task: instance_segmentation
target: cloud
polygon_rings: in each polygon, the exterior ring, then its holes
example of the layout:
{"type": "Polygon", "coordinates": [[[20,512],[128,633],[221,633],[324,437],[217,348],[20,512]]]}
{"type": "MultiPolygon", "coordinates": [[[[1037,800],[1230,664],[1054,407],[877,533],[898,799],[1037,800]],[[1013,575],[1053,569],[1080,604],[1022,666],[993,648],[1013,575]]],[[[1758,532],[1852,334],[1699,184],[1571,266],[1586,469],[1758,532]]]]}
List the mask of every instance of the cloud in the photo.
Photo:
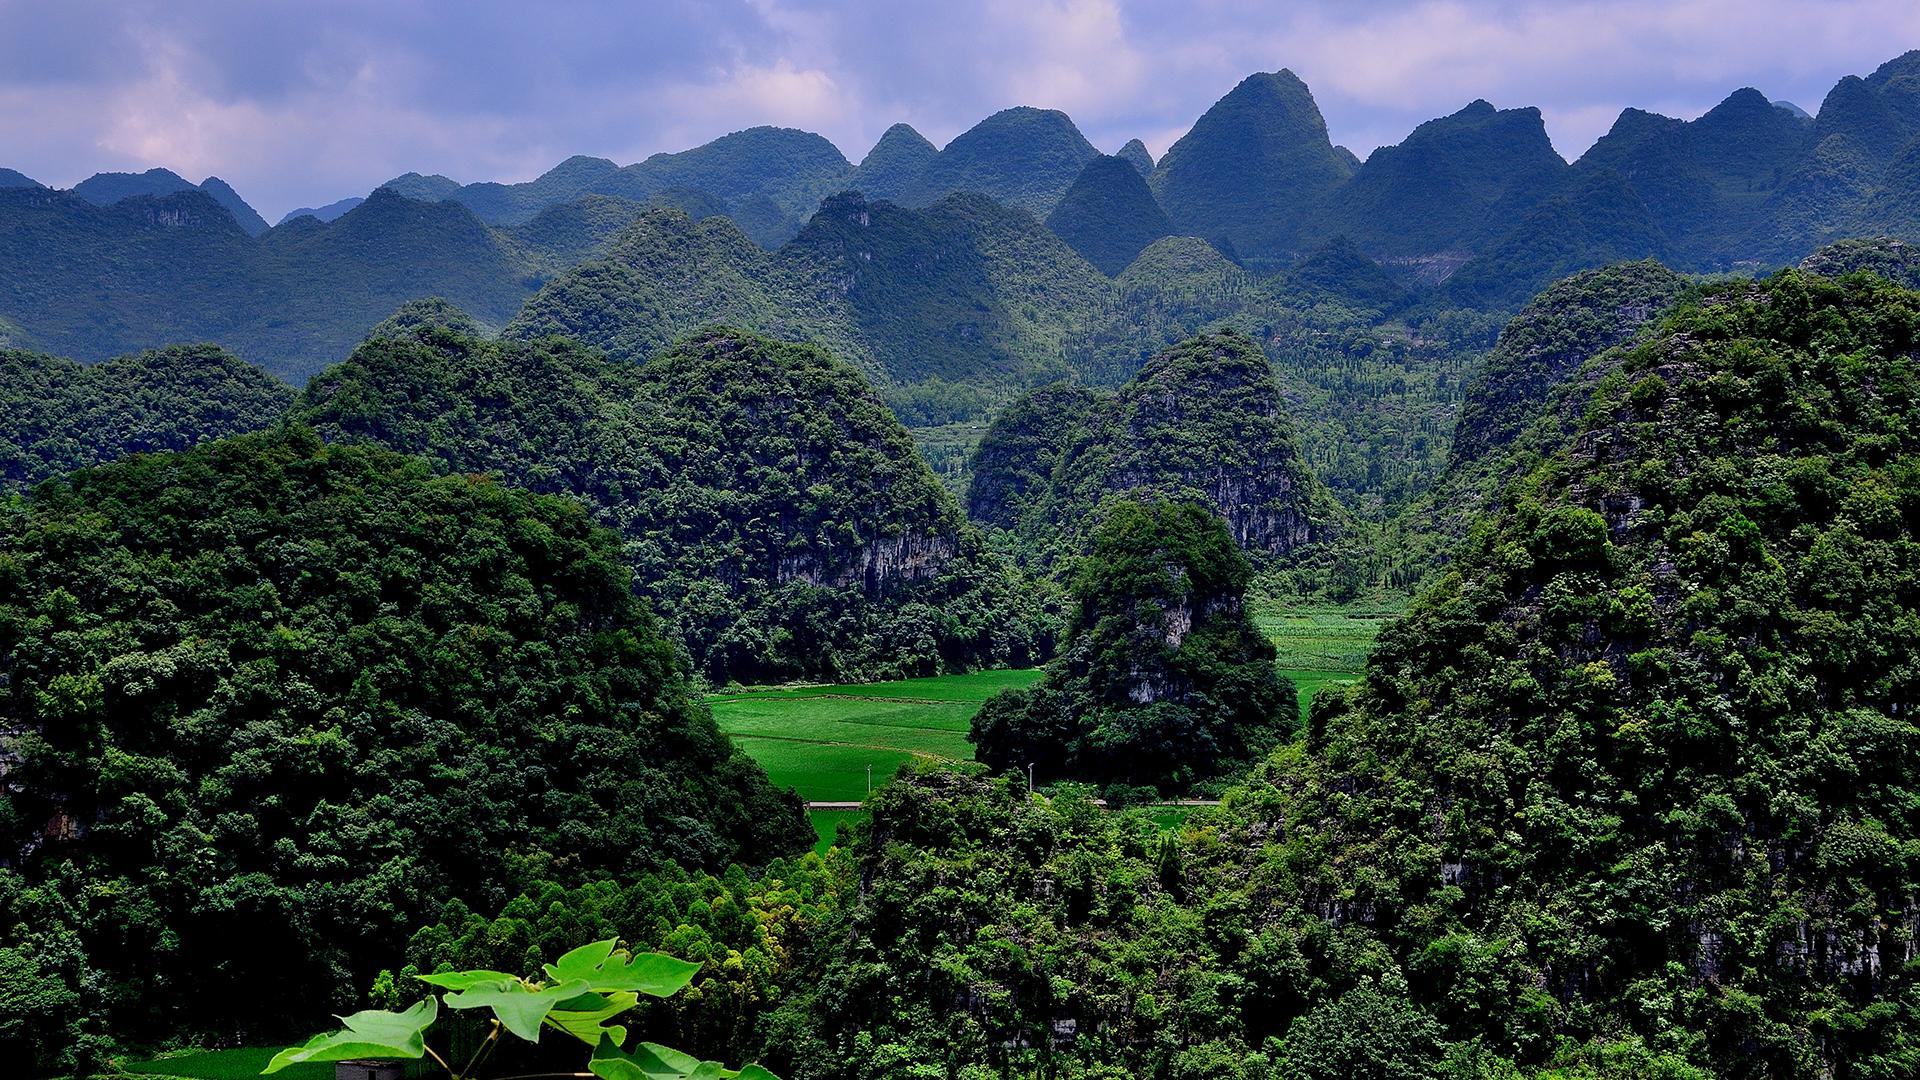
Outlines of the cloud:
{"type": "Polygon", "coordinates": [[[268,215],[361,192],[402,171],[441,172],[461,180],[529,178],[574,152],[630,161],[765,122],[821,131],[856,161],[887,126],[903,119],[941,143],[994,111],[1020,103],[1067,110],[1095,144],[1109,151],[1137,136],[1160,154],[1214,101],[1250,72],[1290,67],[1313,87],[1335,139],[1362,154],[1480,96],[1503,106],[1539,105],[1560,151],[1576,157],[1629,105],[1692,117],[1748,83],[1813,110],[1838,76],[1866,72],[1920,39],[1920,7],[1909,0],[1841,0],[1815,5],[1773,0],[1390,0],[1362,5],[1326,0],[1276,5],[1266,0],[966,0],[913,6],[885,0],[573,0],[540,6],[500,0],[341,0],[320,6],[284,0],[0,1],[0,163],[55,184],[72,184],[95,170],[164,167],[227,178],[268,215]]]}

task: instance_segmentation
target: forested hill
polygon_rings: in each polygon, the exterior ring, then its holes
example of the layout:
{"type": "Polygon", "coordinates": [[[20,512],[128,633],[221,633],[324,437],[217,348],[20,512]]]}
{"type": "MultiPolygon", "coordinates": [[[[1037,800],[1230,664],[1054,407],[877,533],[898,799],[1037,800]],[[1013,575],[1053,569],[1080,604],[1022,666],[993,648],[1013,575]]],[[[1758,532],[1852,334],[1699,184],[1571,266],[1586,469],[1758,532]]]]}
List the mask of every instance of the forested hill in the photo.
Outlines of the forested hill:
{"type": "Polygon", "coordinates": [[[644,364],[613,360],[560,338],[492,341],[424,320],[366,344],[311,382],[295,414],[330,439],[372,441],[426,457],[451,473],[492,472],[519,486],[577,497],[619,535],[637,587],[702,672],[714,680],[850,679],[1032,662],[1041,650],[1035,612],[995,560],[981,552],[953,502],[916,454],[912,442],[859,372],[816,347],[784,344],[736,331],[708,331],[676,345],[644,364]]]}
{"type": "Polygon", "coordinates": [[[1911,1011],[1914,867],[1920,735],[1908,713],[1920,646],[1903,628],[1918,621],[1915,461],[1920,461],[1920,296],[1877,280],[1793,273],[1714,287],[1657,322],[1641,342],[1609,352],[1586,409],[1479,521],[1457,566],[1384,635],[1360,687],[1315,701],[1302,743],[1280,750],[1222,809],[1168,838],[1142,819],[1113,819],[1072,798],[1027,799],[1023,783],[929,772],[886,790],[856,851],[861,887],[835,937],[849,943],[808,979],[792,1063],[808,1075],[858,1076],[865,1046],[914,1062],[1046,1062],[1064,1074],[1096,1064],[1130,1074],[1224,1077],[1471,1076],[1869,1077],[1911,1074],[1920,1037],[1911,1011]],[[967,985],[999,987],[990,1008],[972,1007],[967,985]],[[1073,1038],[1045,1041],[1059,1017],[1074,1018],[1073,1038]]]}
{"type": "Polygon", "coordinates": [[[0,729],[7,733],[0,904],[10,1000],[25,1005],[0,1032],[12,1061],[39,1048],[88,1059],[107,1032],[124,1041],[289,1039],[328,1012],[350,1013],[373,974],[451,900],[498,906],[536,877],[599,881],[673,864],[714,868],[804,849],[811,834],[797,806],[721,734],[633,592],[616,540],[572,501],[513,490],[485,477],[433,475],[426,463],[377,448],[330,446],[297,426],[84,470],[0,507],[0,729]],[[157,987],[195,987],[190,1004],[157,987]]]}
{"type": "Polygon", "coordinates": [[[1167,501],[1199,501],[1223,516],[1233,540],[1266,563],[1336,536],[1344,523],[1340,508],[1306,466],[1271,365],[1256,343],[1230,331],[1197,337],[1154,356],[1135,378],[1110,395],[1060,385],[1015,402],[999,417],[980,443],[968,496],[969,512],[980,521],[1013,530],[1036,552],[1057,545],[1060,555],[1076,554],[1107,496],[1142,491],[1167,501]]]}
{"type": "Polygon", "coordinates": [[[243,361],[213,346],[178,346],[87,365],[38,354],[0,350],[0,491],[20,490],[83,466],[99,464],[133,453],[183,450],[201,442],[271,426],[286,410],[295,395],[293,389],[243,361]]]}

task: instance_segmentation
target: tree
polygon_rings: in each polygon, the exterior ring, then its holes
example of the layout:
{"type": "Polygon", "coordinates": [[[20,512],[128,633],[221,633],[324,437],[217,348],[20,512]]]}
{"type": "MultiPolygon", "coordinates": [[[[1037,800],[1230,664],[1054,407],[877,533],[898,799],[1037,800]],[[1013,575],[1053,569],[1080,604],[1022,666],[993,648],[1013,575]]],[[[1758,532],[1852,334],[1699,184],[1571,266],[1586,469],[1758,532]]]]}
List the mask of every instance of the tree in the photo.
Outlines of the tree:
{"type": "Polygon", "coordinates": [[[1245,612],[1243,600],[1252,570],[1221,519],[1203,505],[1120,498],[1110,502],[1071,578],[1070,597],[1073,608],[1066,647],[1036,686],[995,696],[976,716],[970,734],[980,760],[1000,769],[1033,769],[1040,777],[1181,791],[1244,768],[1291,734],[1297,715],[1294,687],[1274,670],[1275,651],[1245,612]]]}

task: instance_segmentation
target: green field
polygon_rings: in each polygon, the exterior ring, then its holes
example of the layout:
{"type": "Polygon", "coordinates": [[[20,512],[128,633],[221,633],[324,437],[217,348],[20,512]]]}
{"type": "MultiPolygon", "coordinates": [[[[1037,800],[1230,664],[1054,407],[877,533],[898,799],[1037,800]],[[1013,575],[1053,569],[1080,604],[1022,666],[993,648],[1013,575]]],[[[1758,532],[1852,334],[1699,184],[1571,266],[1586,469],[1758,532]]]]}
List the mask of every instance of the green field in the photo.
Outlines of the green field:
{"type": "Polygon", "coordinates": [[[1257,625],[1275,642],[1282,670],[1360,673],[1384,624],[1402,614],[1404,597],[1350,605],[1300,604],[1269,598],[1250,598],[1249,605],[1257,625]]]}
{"type": "Polygon", "coordinates": [[[710,695],[709,701],[719,726],[764,767],[777,788],[794,788],[808,801],[860,801],[868,792],[869,767],[873,785],[878,787],[912,759],[971,760],[972,749],[966,738],[969,721],[982,702],[1004,688],[1028,686],[1040,676],[1036,670],[999,670],[968,675],[931,677],[869,684],[744,689],[710,695]]]}
{"type": "MultiPolygon", "coordinates": [[[[903,765],[916,759],[971,760],[972,749],[966,738],[969,722],[983,701],[1003,689],[1029,686],[1040,677],[1038,670],[1024,669],[846,685],[736,688],[708,696],[718,725],[765,768],[776,787],[796,789],[808,802],[859,802],[868,794],[869,772],[875,788],[890,779],[903,765]]],[[[1303,605],[1257,597],[1250,603],[1257,623],[1276,643],[1281,671],[1297,685],[1303,712],[1315,693],[1324,686],[1355,681],[1382,626],[1400,613],[1396,602],[1380,601],[1351,605],[1303,605]]],[[[845,811],[814,811],[815,825],[825,847],[845,811]]]]}

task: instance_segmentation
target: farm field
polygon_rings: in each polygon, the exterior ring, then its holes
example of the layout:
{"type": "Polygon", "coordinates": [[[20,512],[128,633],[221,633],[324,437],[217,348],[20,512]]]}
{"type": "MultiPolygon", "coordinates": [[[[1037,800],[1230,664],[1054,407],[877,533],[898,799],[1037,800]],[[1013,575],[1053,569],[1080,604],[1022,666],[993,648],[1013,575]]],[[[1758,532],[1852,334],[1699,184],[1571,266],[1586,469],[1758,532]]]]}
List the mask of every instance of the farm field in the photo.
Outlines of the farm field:
{"type": "Polygon", "coordinates": [[[1356,682],[1382,628],[1404,610],[1405,597],[1390,597],[1344,605],[1324,604],[1298,605],[1267,598],[1249,598],[1256,625],[1275,643],[1280,671],[1296,684],[1302,716],[1315,693],[1325,686],[1356,682]]]}
{"type": "Polygon", "coordinates": [[[809,802],[857,802],[866,796],[869,766],[876,786],[890,778],[902,765],[915,758],[969,760],[973,752],[965,737],[969,722],[984,700],[1003,689],[1029,685],[1039,677],[1038,670],[1002,670],[955,676],[943,676],[854,685],[754,688],[712,694],[708,699],[719,726],[763,766],[776,786],[794,788],[809,802]]]}

